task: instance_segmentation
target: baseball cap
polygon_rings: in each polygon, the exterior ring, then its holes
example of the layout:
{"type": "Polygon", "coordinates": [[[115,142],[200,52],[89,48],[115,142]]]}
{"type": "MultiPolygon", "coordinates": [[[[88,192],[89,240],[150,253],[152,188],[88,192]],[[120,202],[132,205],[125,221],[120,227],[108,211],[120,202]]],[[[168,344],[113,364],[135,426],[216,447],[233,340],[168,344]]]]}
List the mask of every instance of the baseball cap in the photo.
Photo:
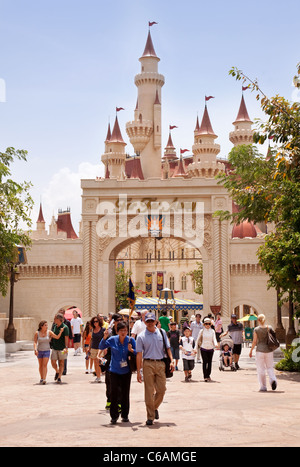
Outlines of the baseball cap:
{"type": "Polygon", "coordinates": [[[155,314],[151,313],[147,313],[145,317],[145,320],[146,322],[151,320],[152,321],[156,321],[156,317],[155,314]]]}

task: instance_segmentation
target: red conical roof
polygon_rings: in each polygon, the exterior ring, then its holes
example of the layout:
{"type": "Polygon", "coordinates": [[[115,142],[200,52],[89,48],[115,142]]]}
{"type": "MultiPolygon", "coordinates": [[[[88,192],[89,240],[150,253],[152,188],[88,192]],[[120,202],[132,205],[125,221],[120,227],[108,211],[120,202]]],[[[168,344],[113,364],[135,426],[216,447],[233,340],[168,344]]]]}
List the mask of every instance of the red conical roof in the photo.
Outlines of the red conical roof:
{"type": "Polygon", "coordinates": [[[142,56],[142,57],[146,57],[150,56],[158,58],[154,49],[154,48],[151,36],[150,29],[148,35],[148,36],[144,52],[142,56]]]}
{"type": "Polygon", "coordinates": [[[58,232],[64,232],[67,234],[67,238],[75,239],[79,238],[78,237],[74,230],[71,219],[71,215],[70,210],[66,210],[68,211],[58,213],[57,226],[58,232]]]}
{"type": "Polygon", "coordinates": [[[237,122],[241,121],[252,122],[249,117],[245,102],[243,94],[242,96],[241,103],[237,117],[234,123],[237,122]]]}
{"type": "Polygon", "coordinates": [[[106,142],[110,141],[111,137],[111,133],[110,122],[108,125],[108,130],[105,142],[106,142]]]}
{"type": "Polygon", "coordinates": [[[119,125],[117,115],[116,118],[112,134],[109,141],[112,142],[118,142],[123,143],[125,144],[123,139],[122,136],[119,125]]]}
{"type": "Polygon", "coordinates": [[[198,134],[205,134],[212,135],[216,136],[212,128],[207,108],[207,107],[205,104],[205,108],[202,121],[198,134]]]}
{"type": "Polygon", "coordinates": [[[181,156],[177,167],[173,176],[174,177],[185,177],[186,175],[186,174],[183,161],[182,156],[181,156]]]}
{"type": "Polygon", "coordinates": [[[137,179],[144,180],[144,177],[141,165],[141,162],[139,157],[133,157],[135,158],[127,159],[125,169],[127,178],[132,179],[137,179]]]}
{"type": "Polygon", "coordinates": [[[199,119],[197,114],[196,126],[194,131],[197,132],[198,132],[200,128],[199,123],[199,119]]]}
{"type": "Polygon", "coordinates": [[[172,139],[171,134],[171,132],[169,132],[169,137],[168,142],[166,148],[170,148],[175,149],[172,139]]]}
{"type": "Polygon", "coordinates": [[[42,222],[46,223],[45,222],[42,209],[42,205],[40,202],[40,207],[39,216],[37,222],[42,222]]]}

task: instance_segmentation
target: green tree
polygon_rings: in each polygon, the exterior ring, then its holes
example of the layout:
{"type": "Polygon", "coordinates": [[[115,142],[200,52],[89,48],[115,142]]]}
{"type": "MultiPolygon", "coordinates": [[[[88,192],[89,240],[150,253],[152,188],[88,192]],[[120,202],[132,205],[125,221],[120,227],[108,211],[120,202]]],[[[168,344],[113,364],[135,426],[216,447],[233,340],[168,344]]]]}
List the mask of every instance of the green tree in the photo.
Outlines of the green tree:
{"type": "Polygon", "coordinates": [[[21,229],[20,225],[30,228],[32,224],[29,214],[33,206],[33,201],[30,194],[31,183],[26,182],[20,183],[15,182],[11,177],[11,164],[16,160],[27,161],[27,151],[21,150],[16,150],[13,148],[7,148],[5,153],[0,153],[0,291],[3,296],[7,294],[9,279],[9,272],[12,264],[16,263],[16,245],[30,246],[31,241],[28,233],[21,229]]]}
{"type": "Polygon", "coordinates": [[[129,288],[129,280],[132,274],[132,272],[128,270],[121,266],[121,267],[116,268],[115,276],[116,278],[116,311],[120,311],[120,309],[127,308],[129,308],[128,296],[129,288]]]}
{"type": "Polygon", "coordinates": [[[195,293],[202,295],[203,293],[203,264],[200,262],[196,262],[198,268],[188,273],[192,278],[192,279],[195,283],[195,293]]]}
{"type": "MultiPolygon", "coordinates": [[[[257,82],[250,79],[240,70],[233,68],[229,73],[238,80],[249,83],[248,87],[257,92],[257,99],[261,101],[261,107],[267,117],[267,122],[257,121],[257,130],[254,134],[254,143],[262,144],[269,139],[276,145],[267,158],[260,154],[255,146],[250,145],[236,147],[229,153],[229,161],[231,168],[228,173],[219,176],[220,181],[229,191],[233,200],[239,207],[239,212],[232,214],[228,212],[219,212],[215,214],[238,223],[247,220],[258,222],[274,222],[275,229],[267,235],[264,245],[259,248],[258,255],[259,261],[262,267],[270,276],[269,286],[279,288],[286,297],[291,291],[296,304],[300,302],[300,103],[296,102],[291,103],[278,95],[269,99],[261,90],[257,82]]],[[[300,63],[297,67],[298,76],[294,77],[294,84],[300,88],[300,63]]]]}

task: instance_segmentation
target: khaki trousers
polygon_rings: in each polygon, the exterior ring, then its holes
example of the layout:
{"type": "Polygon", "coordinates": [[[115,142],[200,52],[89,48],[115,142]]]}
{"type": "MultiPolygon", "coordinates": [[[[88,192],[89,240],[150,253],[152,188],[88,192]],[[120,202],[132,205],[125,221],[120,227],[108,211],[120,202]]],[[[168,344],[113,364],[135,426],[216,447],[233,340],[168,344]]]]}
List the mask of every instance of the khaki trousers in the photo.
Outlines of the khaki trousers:
{"type": "Polygon", "coordinates": [[[162,361],[156,361],[144,360],[143,365],[144,390],[145,392],[145,401],[147,413],[147,420],[155,420],[155,410],[157,410],[161,404],[163,400],[166,390],[166,384],[165,363],[162,361]]]}

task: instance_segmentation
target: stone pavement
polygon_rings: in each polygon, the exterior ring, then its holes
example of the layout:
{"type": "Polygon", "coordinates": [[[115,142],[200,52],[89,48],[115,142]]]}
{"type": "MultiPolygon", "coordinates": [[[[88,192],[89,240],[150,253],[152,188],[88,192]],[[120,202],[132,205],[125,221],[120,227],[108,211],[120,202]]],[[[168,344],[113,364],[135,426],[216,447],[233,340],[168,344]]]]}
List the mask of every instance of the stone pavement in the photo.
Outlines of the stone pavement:
{"type": "Polygon", "coordinates": [[[85,375],[85,365],[84,356],[75,357],[73,348],[69,352],[67,376],[63,377],[63,385],[54,384],[54,371],[49,362],[48,371],[48,385],[39,386],[38,364],[32,351],[18,352],[10,356],[5,363],[0,363],[0,446],[19,447],[46,446],[167,447],[260,446],[300,446],[300,425],[299,421],[300,399],[300,374],[278,373],[278,388],[276,392],[259,393],[254,359],[248,359],[249,349],[244,347],[241,359],[241,370],[237,372],[226,371],[220,372],[218,368],[218,352],[215,353],[211,383],[204,383],[202,373],[202,365],[196,364],[192,382],[185,384],[183,371],[176,372],[172,380],[168,381],[165,400],[160,409],[160,419],[151,428],[145,425],[146,415],[144,403],[143,388],[136,380],[136,374],[132,377],[130,423],[111,426],[109,413],[105,409],[105,383],[95,384],[93,375],[85,375]]]}

